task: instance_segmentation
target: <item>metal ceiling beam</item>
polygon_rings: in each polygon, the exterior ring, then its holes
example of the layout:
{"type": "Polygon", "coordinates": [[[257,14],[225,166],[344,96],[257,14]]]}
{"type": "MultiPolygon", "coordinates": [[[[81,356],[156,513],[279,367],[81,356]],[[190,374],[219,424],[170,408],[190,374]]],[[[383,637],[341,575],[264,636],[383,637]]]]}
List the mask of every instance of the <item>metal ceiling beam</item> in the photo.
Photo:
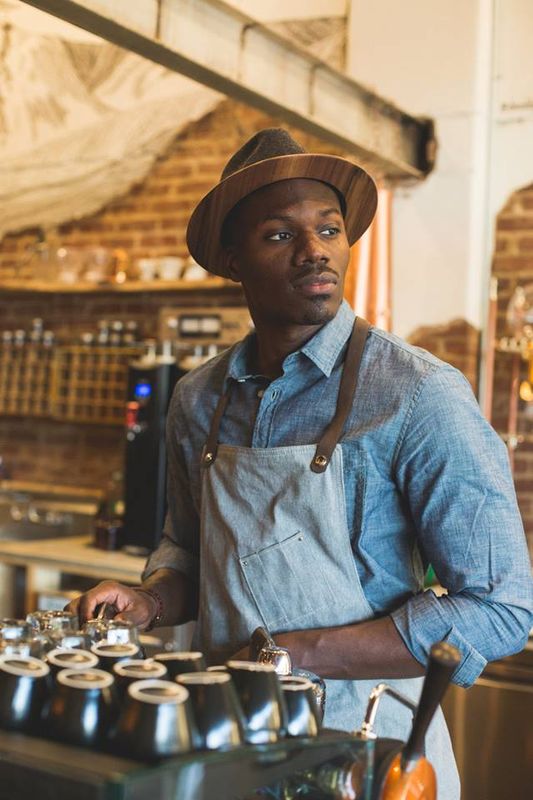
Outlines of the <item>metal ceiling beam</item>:
{"type": "Polygon", "coordinates": [[[423,178],[433,167],[435,148],[432,121],[410,115],[256,21],[219,0],[144,0],[137,2],[116,0],[23,0],[29,4],[54,15],[124,48],[294,125],[359,158],[378,174],[395,180],[423,178]]]}

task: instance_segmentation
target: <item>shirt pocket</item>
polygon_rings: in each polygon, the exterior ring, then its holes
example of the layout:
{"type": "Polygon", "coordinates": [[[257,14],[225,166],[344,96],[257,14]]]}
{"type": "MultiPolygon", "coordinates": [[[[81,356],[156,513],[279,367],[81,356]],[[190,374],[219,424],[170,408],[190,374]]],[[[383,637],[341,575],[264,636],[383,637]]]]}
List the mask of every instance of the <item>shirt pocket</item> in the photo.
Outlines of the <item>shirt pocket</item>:
{"type": "Polygon", "coordinates": [[[312,537],[302,531],[298,531],[283,540],[239,558],[241,569],[247,587],[266,627],[274,633],[292,629],[307,622],[308,626],[316,623],[310,622],[311,617],[320,617],[320,610],[336,602],[331,586],[321,565],[320,553],[312,537]]]}

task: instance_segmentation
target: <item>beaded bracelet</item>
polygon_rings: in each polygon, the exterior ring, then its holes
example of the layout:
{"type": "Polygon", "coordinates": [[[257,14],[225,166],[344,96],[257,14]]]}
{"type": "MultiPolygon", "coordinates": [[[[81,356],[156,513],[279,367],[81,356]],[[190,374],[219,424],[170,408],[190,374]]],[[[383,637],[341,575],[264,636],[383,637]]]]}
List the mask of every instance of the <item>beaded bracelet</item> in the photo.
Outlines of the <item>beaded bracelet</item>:
{"type": "Polygon", "coordinates": [[[149,631],[153,629],[161,620],[163,615],[163,602],[161,597],[159,593],[153,589],[144,587],[136,589],[137,592],[141,592],[146,594],[156,601],[156,612],[154,616],[149,624],[145,629],[145,631],[149,631]]]}

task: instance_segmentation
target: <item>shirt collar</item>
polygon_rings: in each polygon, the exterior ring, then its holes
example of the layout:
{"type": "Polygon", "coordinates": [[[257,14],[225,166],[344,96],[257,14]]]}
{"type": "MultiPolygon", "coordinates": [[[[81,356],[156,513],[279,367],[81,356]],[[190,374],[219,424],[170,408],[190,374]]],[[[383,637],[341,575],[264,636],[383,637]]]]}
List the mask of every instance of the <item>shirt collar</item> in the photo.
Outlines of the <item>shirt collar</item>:
{"type": "Polygon", "coordinates": [[[256,334],[253,331],[234,346],[230,355],[227,368],[226,377],[239,381],[244,381],[254,376],[254,373],[250,372],[249,366],[251,362],[251,355],[255,346],[255,338],[256,334]]]}
{"type": "Polygon", "coordinates": [[[307,356],[328,378],[351,333],[356,315],[344,299],[335,317],[325,325],[301,348],[301,352],[307,356]]]}
{"type": "MultiPolygon", "coordinates": [[[[330,376],[334,366],[352,331],[355,315],[347,302],[343,301],[335,317],[318,331],[299,351],[312,361],[323,373],[326,377],[330,376]]],[[[249,371],[250,355],[255,342],[255,333],[251,333],[234,347],[229,358],[226,376],[241,382],[255,376],[249,371]]],[[[289,354],[288,359],[297,354],[289,354]]]]}

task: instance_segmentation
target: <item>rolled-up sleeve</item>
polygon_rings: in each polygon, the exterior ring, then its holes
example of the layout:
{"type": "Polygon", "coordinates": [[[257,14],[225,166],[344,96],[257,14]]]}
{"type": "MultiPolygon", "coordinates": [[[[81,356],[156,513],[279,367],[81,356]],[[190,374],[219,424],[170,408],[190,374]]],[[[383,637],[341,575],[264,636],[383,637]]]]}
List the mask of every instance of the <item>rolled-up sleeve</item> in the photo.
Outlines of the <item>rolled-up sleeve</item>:
{"type": "Polygon", "coordinates": [[[161,540],[158,546],[149,557],[142,576],[143,580],[160,568],[170,568],[187,576],[191,590],[197,597],[199,581],[199,517],[192,497],[190,481],[183,452],[183,446],[180,438],[178,420],[183,419],[180,409],[179,384],[172,398],[167,417],[166,437],[167,445],[167,502],[168,508],[161,540]]]}
{"type": "Polygon", "coordinates": [[[418,546],[425,560],[433,565],[436,575],[448,594],[438,596],[431,590],[417,594],[390,615],[410,653],[422,664],[426,665],[431,645],[443,639],[459,648],[462,659],[453,677],[455,683],[466,687],[472,684],[489,661],[517,652],[524,647],[533,621],[533,585],[530,562],[505,446],[482,415],[466,379],[455,369],[443,367],[429,372],[421,381],[415,394],[399,439],[395,459],[396,480],[413,520],[418,546]]]}

